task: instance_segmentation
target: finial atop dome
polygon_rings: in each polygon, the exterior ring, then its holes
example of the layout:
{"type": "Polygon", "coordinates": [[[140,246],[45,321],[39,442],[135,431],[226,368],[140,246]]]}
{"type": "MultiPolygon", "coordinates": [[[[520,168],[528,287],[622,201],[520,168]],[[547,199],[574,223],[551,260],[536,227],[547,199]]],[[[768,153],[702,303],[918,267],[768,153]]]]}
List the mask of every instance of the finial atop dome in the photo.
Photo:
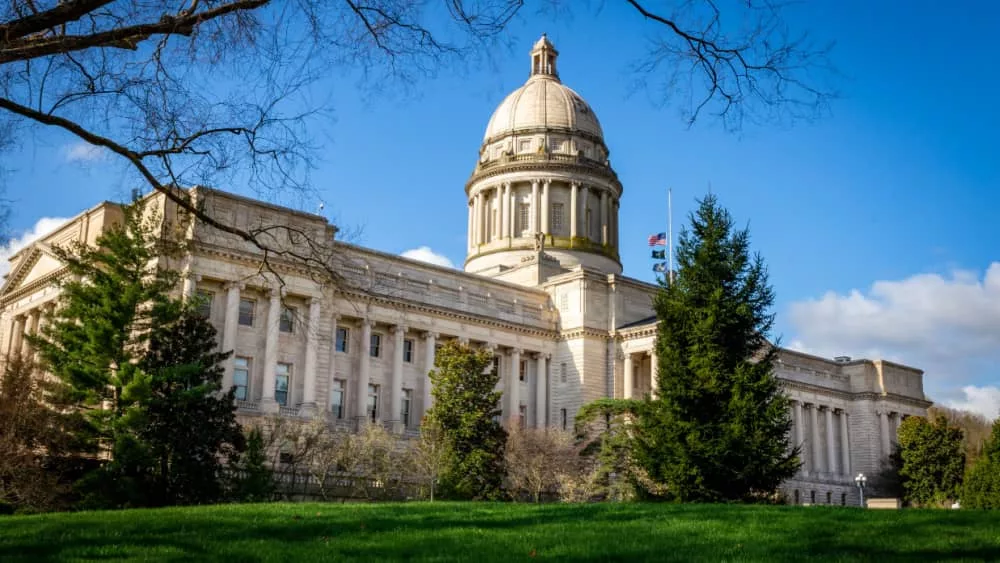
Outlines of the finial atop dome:
{"type": "Polygon", "coordinates": [[[531,76],[548,76],[558,80],[558,74],[556,70],[556,60],[558,53],[544,32],[541,37],[534,45],[531,52],[531,76]]]}

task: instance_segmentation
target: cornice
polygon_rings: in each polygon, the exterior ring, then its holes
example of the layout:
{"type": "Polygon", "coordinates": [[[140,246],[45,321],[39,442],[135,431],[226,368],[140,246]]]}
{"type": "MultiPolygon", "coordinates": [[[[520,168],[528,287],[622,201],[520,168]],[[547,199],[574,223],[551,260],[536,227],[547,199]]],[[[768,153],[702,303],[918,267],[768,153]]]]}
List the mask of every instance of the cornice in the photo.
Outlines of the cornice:
{"type": "Polygon", "coordinates": [[[608,180],[616,189],[619,199],[623,191],[622,186],[615,172],[610,167],[604,168],[577,162],[553,160],[535,159],[536,160],[514,161],[503,163],[497,163],[484,170],[480,170],[478,166],[465,184],[465,193],[469,195],[472,185],[485,179],[492,178],[513,172],[537,172],[541,170],[550,171],[554,170],[579,173],[608,180]]]}
{"type": "Polygon", "coordinates": [[[577,339],[583,337],[593,337],[605,339],[611,338],[609,332],[605,330],[596,329],[588,327],[584,327],[580,328],[562,331],[558,335],[558,340],[564,340],[577,339]]]}
{"type": "Polygon", "coordinates": [[[599,144],[607,152],[609,152],[602,136],[597,135],[580,129],[576,129],[565,127],[528,127],[524,128],[505,130],[503,133],[484,139],[481,145],[481,149],[496,142],[507,138],[530,135],[547,134],[553,133],[574,136],[599,144]]]}

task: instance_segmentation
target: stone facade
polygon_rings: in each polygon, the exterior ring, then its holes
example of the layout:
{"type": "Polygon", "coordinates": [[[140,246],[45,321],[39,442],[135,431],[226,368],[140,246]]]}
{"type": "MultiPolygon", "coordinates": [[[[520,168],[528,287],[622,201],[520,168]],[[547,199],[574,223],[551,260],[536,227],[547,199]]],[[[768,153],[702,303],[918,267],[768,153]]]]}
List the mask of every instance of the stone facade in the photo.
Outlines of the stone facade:
{"type": "MultiPolygon", "coordinates": [[[[271,255],[268,271],[261,271],[261,253],[249,243],[185,218],[161,194],[147,196],[147,206],[190,241],[186,256],[162,260],[162,266],[184,273],[180,294],[204,296],[206,314],[219,331],[219,347],[235,352],[225,365],[224,385],[237,387],[241,417],[272,413],[296,417],[319,415],[348,429],[367,417],[404,434],[415,433],[431,399],[428,376],[437,346],[453,339],[493,350],[497,359],[504,420],[536,427],[570,428],[581,405],[603,397],[641,397],[655,387],[653,295],[658,287],[623,275],[618,258],[618,206],[623,189],[610,165],[600,126],[589,105],[558,81],[555,50],[544,36],[532,51],[532,74],[525,86],[506,98],[490,121],[476,168],[466,188],[469,203],[467,271],[439,267],[335,240],[337,231],[325,218],[202,187],[188,190],[195,202],[223,222],[247,229],[276,226],[273,243],[295,250],[307,236],[314,244],[314,265],[271,255]]],[[[793,401],[793,438],[805,454],[802,472],[783,486],[790,499],[821,504],[857,503],[851,475],[875,473],[890,449],[901,418],[927,413],[920,370],[879,360],[824,359],[782,349],[777,371],[793,401]]],[[[119,206],[103,202],[11,257],[12,268],[0,291],[0,354],[31,351],[22,335],[37,330],[59,295],[54,282],[64,271],[51,248],[72,241],[93,243],[100,231],[122,218],[119,206]]]]}

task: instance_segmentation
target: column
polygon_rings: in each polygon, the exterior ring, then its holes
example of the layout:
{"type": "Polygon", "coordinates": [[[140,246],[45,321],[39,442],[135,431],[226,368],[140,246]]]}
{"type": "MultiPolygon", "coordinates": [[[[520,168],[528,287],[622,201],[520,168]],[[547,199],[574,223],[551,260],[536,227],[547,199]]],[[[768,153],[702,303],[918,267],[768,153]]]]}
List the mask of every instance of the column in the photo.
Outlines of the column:
{"type": "Polygon", "coordinates": [[[807,476],[809,472],[808,461],[808,457],[804,447],[804,422],[802,416],[802,405],[801,401],[795,400],[793,409],[795,436],[795,446],[800,447],[800,455],[802,459],[801,471],[807,476]]]}
{"type": "Polygon", "coordinates": [[[623,390],[623,398],[627,399],[631,399],[633,395],[634,379],[632,353],[626,353],[624,359],[623,390]]]}
{"type": "Polygon", "coordinates": [[[510,183],[503,183],[503,189],[501,199],[501,220],[502,236],[504,239],[509,238],[511,234],[510,221],[510,183]]]}
{"type": "Polygon", "coordinates": [[[656,346],[655,337],[654,340],[653,347],[650,351],[650,370],[651,396],[655,399],[658,395],[658,359],[655,346],[656,346]]]}
{"type": "Polygon", "coordinates": [[[833,417],[833,407],[825,407],[826,426],[827,448],[827,459],[826,464],[827,472],[831,474],[838,474],[837,461],[835,446],[835,437],[833,417]]]}
{"type": "Polygon", "coordinates": [[[509,374],[506,391],[508,396],[508,424],[513,425],[518,423],[519,418],[520,396],[519,398],[520,384],[519,378],[521,350],[514,348],[509,351],[510,365],[509,374]]]}
{"type": "Polygon", "coordinates": [[[570,234],[571,238],[576,238],[578,235],[578,198],[579,184],[574,181],[571,185],[570,219],[570,234]]]}
{"type": "Polygon", "coordinates": [[[531,214],[530,219],[530,232],[533,234],[539,232],[539,180],[536,179],[531,182],[532,189],[530,209],[531,214]]]}
{"type": "MultiPolygon", "coordinates": [[[[24,334],[27,335],[33,335],[37,333],[40,312],[38,308],[30,310],[27,314],[27,321],[26,319],[24,334]]],[[[27,361],[31,359],[34,347],[31,344],[28,338],[23,338],[21,344],[21,357],[27,361]]]]}
{"type": "Polygon", "coordinates": [[[432,332],[424,332],[425,344],[425,351],[424,355],[425,361],[425,375],[423,381],[423,403],[424,415],[433,406],[432,385],[429,375],[434,368],[435,357],[436,353],[436,340],[439,334],[432,332]]]}
{"type": "MultiPolygon", "coordinates": [[[[238,320],[240,296],[242,284],[235,282],[230,282],[226,287],[227,291],[226,298],[226,306],[222,338],[222,352],[234,352],[235,350],[238,327],[238,320]]],[[[223,364],[224,369],[221,392],[228,393],[233,384],[234,359],[231,354],[223,364]]]]}
{"type": "Polygon", "coordinates": [[[368,319],[362,319],[361,325],[362,329],[357,386],[355,397],[356,404],[355,411],[355,418],[360,426],[366,423],[367,411],[366,413],[368,389],[370,378],[370,362],[371,330],[375,322],[368,319]]]}
{"type": "Polygon", "coordinates": [[[878,413],[880,425],[880,441],[881,453],[879,461],[880,463],[882,457],[889,455],[891,451],[889,442],[888,413],[884,411],[878,413]]]}
{"type": "Polygon", "coordinates": [[[195,295],[197,282],[201,280],[201,276],[188,271],[183,272],[182,293],[183,301],[188,301],[195,295]]]}
{"type": "Polygon", "coordinates": [[[316,394],[316,384],[317,354],[318,336],[321,308],[320,297],[311,297],[308,301],[309,312],[308,313],[305,357],[303,402],[299,412],[300,416],[313,416],[317,413],[316,394]]]}
{"type": "Polygon", "coordinates": [[[811,446],[812,468],[813,472],[818,473],[822,473],[825,471],[822,457],[818,421],[818,405],[812,404],[807,406],[810,411],[811,435],[811,446]]]}
{"type": "Polygon", "coordinates": [[[898,443],[898,431],[901,420],[900,419],[900,413],[892,412],[889,414],[890,426],[889,441],[890,447],[889,454],[893,451],[898,443]]]}
{"type": "Polygon", "coordinates": [[[587,222],[587,212],[589,201],[589,188],[583,187],[582,192],[579,197],[580,201],[580,208],[579,215],[581,220],[583,221],[582,236],[589,239],[591,235],[590,228],[591,225],[587,222]]]}
{"type": "Polygon", "coordinates": [[[25,319],[24,315],[16,315],[13,320],[8,351],[8,356],[18,356],[20,355],[25,327],[25,319]]]}
{"type": "Polygon", "coordinates": [[[474,239],[474,199],[468,203],[468,225],[467,230],[468,236],[468,240],[467,242],[470,249],[475,246],[474,239]]]}
{"type": "Polygon", "coordinates": [[[516,238],[520,236],[516,223],[517,223],[517,216],[516,193],[511,187],[509,202],[509,230],[511,234],[511,238],[516,238]]]}
{"type": "Polygon", "coordinates": [[[477,192],[475,196],[475,216],[474,220],[475,224],[475,244],[477,245],[482,244],[483,240],[482,235],[482,229],[483,203],[482,192],[477,192]]]}
{"type": "MultiPolygon", "coordinates": [[[[340,315],[335,312],[331,317],[331,338],[328,385],[327,409],[332,409],[332,397],[333,381],[336,377],[337,371],[337,331],[340,315]]],[[[343,407],[345,416],[348,411],[346,403],[343,407]]]]}
{"type": "Polygon", "coordinates": [[[543,428],[546,426],[547,414],[547,363],[549,358],[549,354],[538,354],[536,357],[536,383],[535,428],[543,428]]]}
{"type": "Polygon", "coordinates": [[[403,430],[401,418],[401,405],[403,378],[403,355],[404,337],[408,327],[401,325],[397,325],[393,327],[394,344],[389,409],[386,410],[391,431],[395,433],[402,433],[403,430]]]}
{"type": "Polygon", "coordinates": [[[609,215],[608,210],[608,193],[606,190],[602,190],[601,195],[600,222],[601,220],[601,241],[603,245],[609,244],[609,230],[608,219],[609,215]]]}
{"type": "Polygon", "coordinates": [[[276,412],[280,409],[275,399],[275,380],[277,364],[279,325],[281,306],[281,290],[276,287],[271,290],[269,308],[265,328],[266,332],[265,355],[262,396],[260,407],[263,412],[276,412]]]}
{"type": "Polygon", "coordinates": [[[550,219],[550,207],[549,194],[550,180],[547,179],[542,182],[541,203],[541,207],[540,211],[541,219],[541,232],[548,234],[550,231],[549,217],[550,219]]]}
{"type": "Polygon", "coordinates": [[[849,435],[848,430],[848,413],[842,409],[839,413],[840,427],[841,465],[841,474],[849,478],[851,477],[852,471],[850,461],[849,435]]]}

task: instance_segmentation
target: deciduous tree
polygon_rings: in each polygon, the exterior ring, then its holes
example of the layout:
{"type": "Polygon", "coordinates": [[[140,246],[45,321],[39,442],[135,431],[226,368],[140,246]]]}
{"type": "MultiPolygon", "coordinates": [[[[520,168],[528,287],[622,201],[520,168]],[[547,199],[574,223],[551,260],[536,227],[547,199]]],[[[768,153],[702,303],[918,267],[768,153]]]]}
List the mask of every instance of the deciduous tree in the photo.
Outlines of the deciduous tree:
{"type": "Polygon", "coordinates": [[[983,509],[1000,509],[1000,418],[993,422],[991,435],[984,445],[982,454],[972,467],[968,471],[965,477],[961,500],[962,508],[983,509]]]}

